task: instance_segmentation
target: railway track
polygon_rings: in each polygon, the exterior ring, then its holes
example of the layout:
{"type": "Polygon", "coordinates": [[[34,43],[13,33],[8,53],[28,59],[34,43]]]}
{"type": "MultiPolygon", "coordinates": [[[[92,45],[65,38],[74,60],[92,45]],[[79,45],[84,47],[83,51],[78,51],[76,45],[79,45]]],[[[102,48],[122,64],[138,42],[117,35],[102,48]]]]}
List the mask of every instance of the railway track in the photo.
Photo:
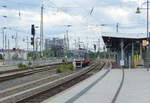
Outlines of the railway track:
{"type": "MultiPolygon", "coordinates": [[[[90,77],[89,84],[85,82],[82,83],[77,86],[74,87],[76,88],[72,88],[72,89],[65,92],[61,95],[62,94],[57,95],[55,99],[55,97],[51,99],[47,99],[46,101],[42,102],[43,103],[75,103],[73,102],[80,103],[84,102],[87,103],[91,103],[92,101],[96,103],[100,102],[105,103],[116,103],[119,98],[120,94],[121,91],[124,83],[125,78],[125,74],[124,69],[118,70],[120,69],[111,69],[113,70],[108,69],[100,75],[94,76],[97,79],[91,78],[90,77]],[[84,85],[87,84],[86,86],[84,85]],[[80,89],[79,88],[83,88],[81,89],[80,89]],[[80,90],[78,91],[78,89],[80,90]],[[63,98],[64,96],[64,100],[63,98]]],[[[27,103],[32,103],[32,101],[30,102],[27,103]]],[[[26,103],[28,102],[24,102],[22,103],[26,103]]],[[[40,103],[41,102],[38,102],[36,103],[40,103]]],[[[33,102],[34,103],[36,102],[33,102]]]]}
{"type": "Polygon", "coordinates": [[[95,64],[90,67],[80,70],[67,72],[65,73],[56,74],[49,76],[45,78],[37,79],[39,80],[29,82],[24,84],[18,85],[14,87],[10,88],[0,91],[0,103],[15,103],[19,101],[21,101],[20,103],[23,103],[22,99],[23,100],[27,98],[32,97],[32,96],[48,90],[54,88],[67,82],[83,75],[88,73],[93,70],[93,68],[99,67],[98,66],[98,64],[95,64]]]}
{"type": "Polygon", "coordinates": [[[90,69],[84,73],[78,76],[73,78],[74,79],[70,79],[70,80],[59,85],[55,87],[40,93],[36,95],[30,97],[24,100],[17,102],[20,103],[40,103],[45,100],[52,96],[53,96],[58,93],[65,90],[65,89],[69,88],[74,85],[78,83],[79,82],[80,82],[85,79],[99,71],[104,67],[108,66],[108,64],[106,64],[102,63],[101,65],[97,64],[94,65],[90,67],[92,69],[90,69]]]}
{"type": "Polygon", "coordinates": [[[0,72],[0,82],[1,82],[13,79],[26,76],[29,75],[41,72],[51,70],[56,68],[57,67],[63,63],[57,63],[57,64],[43,65],[41,66],[31,67],[28,69],[17,69],[11,70],[0,72]]]}
{"type": "MultiPolygon", "coordinates": [[[[95,81],[82,90],[78,93],[72,97],[68,99],[64,102],[62,103],[74,103],[76,101],[78,103],[77,100],[87,92],[99,82],[104,78],[107,76],[105,75],[109,75],[107,74],[111,71],[110,70],[106,70],[108,71],[104,72],[104,74],[102,75],[95,81]]],[[[120,82],[116,83],[119,84],[117,89],[115,88],[113,88],[117,90],[113,92],[115,94],[110,96],[112,96],[112,100],[109,101],[111,102],[109,102],[106,100],[108,102],[102,102],[104,103],[116,103],[118,97],[123,86],[124,81],[125,77],[125,73],[123,67],[122,70],[122,74],[120,82]]],[[[109,94],[108,93],[108,98],[110,98],[109,94]]],[[[106,92],[108,91],[107,89],[106,92]]],[[[81,98],[80,100],[82,101],[81,98]]],[[[48,102],[43,102],[46,103],[48,102]]],[[[87,103],[89,103],[88,101],[87,103]]],[[[110,93],[111,95],[111,92],[110,93]]]]}
{"type": "MultiPolygon", "coordinates": [[[[0,76],[2,74],[6,74],[16,72],[26,71],[28,69],[25,68],[23,69],[14,69],[10,70],[0,71],[0,76]]],[[[49,66],[63,64],[61,63],[54,63],[50,64],[38,65],[34,66],[36,65],[32,66],[30,66],[29,69],[33,69],[46,67],[49,66]]],[[[71,63],[71,62],[70,61],[70,63],[71,63]]]]}

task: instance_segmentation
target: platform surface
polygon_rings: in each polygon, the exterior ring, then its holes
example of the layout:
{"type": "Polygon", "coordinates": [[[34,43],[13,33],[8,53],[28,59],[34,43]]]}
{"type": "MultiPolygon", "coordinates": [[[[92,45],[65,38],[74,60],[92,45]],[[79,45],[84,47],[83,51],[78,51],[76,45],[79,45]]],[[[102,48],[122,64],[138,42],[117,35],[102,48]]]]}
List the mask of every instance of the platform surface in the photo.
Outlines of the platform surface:
{"type": "Polygon", "coordinates": [[[124,84],[118,98],[116,103],[150,103],[150,71],[148,71],[145,69],[137,69],[135,70],[126,70],[125,73],[125,79],[124,84]]]}
{"type": "MultiPolygon", "coordinates": [[[[110,70],[104,78],[100,78],[107,72],[107,69],[105,69],[103,70],[91,77],[74,86],[55,96],[43,102],[44,103],[111,103],[112,100],[120,84],[122,77],[122,71],[123,70],[115,69],[110,70]]],[[[150,72],[149,72],[145,69],[135,69],[131,70],[127,69],[129,70],[125,70],[125,78],[123,86],[116,101],[116,103],[150,103],[150,72]]]]}

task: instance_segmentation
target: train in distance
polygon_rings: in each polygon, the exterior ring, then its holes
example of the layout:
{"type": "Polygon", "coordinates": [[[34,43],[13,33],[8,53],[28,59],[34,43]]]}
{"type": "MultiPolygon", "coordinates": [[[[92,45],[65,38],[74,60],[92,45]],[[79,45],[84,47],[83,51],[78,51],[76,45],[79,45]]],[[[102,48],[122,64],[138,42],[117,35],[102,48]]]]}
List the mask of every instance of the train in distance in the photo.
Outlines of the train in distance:
{"type": "Polygon", "coordinates": [[[74,61],[73,59],[73,64],[75,68],[81,68],[89,65],[90,62],[89,57],[88,51],[85,49],[79,48],[79,49],[74,51],[73,55],[74,61]]]}

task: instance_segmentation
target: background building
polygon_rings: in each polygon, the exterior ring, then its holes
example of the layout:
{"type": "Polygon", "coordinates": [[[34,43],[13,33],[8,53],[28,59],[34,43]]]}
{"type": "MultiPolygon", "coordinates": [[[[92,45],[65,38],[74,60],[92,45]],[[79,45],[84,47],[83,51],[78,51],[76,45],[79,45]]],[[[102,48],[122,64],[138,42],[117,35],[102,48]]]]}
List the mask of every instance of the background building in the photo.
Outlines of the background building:
{"type": "Polygon", "coordinates": [[[51,39],[45,39],[45,49],[46,51],[50,50],[54,52],[54,56],[63,56],[64,54],[64,39],[57,38],[53,38],[51,39]]]}
{"type": "MultiPolygon", "coordinates": [[[[4,49],[4,53],[2,50],[0,50],[0,57],[2,57],[3,57],[3,52],[4,54],[4,58],[6,60],[27,60],[27,56],[28,54],[25,50],[19,49],[14,49],[16,50],[12,49],[6,49],[5,51],[4,49]]],[[[2,59],[3,58],[1,58],[1,59],[2,59]]]]}

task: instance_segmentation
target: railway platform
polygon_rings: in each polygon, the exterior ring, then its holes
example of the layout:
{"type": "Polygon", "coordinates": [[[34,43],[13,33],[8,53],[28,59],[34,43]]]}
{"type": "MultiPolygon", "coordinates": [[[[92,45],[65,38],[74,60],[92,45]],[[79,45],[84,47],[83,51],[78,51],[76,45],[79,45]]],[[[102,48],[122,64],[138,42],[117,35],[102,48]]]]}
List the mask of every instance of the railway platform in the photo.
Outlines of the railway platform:
{"type": "Polygon", "coordinates": [[[55,96],[48,99],[41,103],[149,103],[150,101],[149,99],[150,95],[150,88],[149,90],[150,84],[150,72],[145,69],[139,68],[137,69],[125,69],[124,71],[120,69],[104,69],[87,79],[74,86],[59,94],[55,95],[55,96]]]}

